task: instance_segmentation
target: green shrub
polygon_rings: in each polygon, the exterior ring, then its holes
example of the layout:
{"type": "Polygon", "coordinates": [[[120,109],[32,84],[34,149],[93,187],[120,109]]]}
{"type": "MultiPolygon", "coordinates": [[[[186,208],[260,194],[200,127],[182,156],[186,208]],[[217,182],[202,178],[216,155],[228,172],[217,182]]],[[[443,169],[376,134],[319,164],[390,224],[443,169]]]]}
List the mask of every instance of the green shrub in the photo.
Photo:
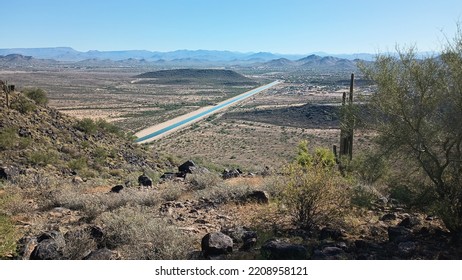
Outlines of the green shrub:
{"type": "Polygon", "coordinates": [[[439,208],[437,194],[435,190],[432,186],[428,185],[422,185],[416,182],[403,182],[400,184],[392,184],[389,188],[390,199],[391,198],[395,200],[399,203],[403,204],[409,207],[419,209],[425,211],[435,211],[439,208]]]}
{"type": "Polygon", "coordinates": [[[1,130],[0,133],[0,150],[8,150],[14,148],[16,144],[17,144],[19,140],[19,136],[17,134],[16,129],[12,128],[6,128],[1,130]]]}
{"type": "Polygon", "coordinates": [[[331,150],[324,148],[320,147],[315,149],[315,152],[313,158],[313,164],[316,165],[320,165],[324,167],[330,167],[328,168],[334,167],[336,163],[335,158],[335,156],[331,150]]]}
{"type": "Polygon", "coordinates": [[[20,113],[25,114],[33,111],[36,109],[36,105],[30,100],[22,95],[18,95],[15,99],[12,100],[11,105],[10,107],[15,110],[19,111],[20,113]]]}
{"type": "Polygon", "coordinates": [[[47,92],[42,89],[38,88],[32,88],[30,89],[25,89],[23,92],[25,96],[34,101],[38,105],[44,106],[44,105],[48,104],[47,92]]]}
{"type": "Polygon", "coordinates": [[[122,136],[124,135],[123,131],[117,126],[111,123],[110,123],[103,119],[98,119],[96,122],[96,124],[99,130],[103,131],[117,135],[122,136]]]}
{"type": "Polygon", "coordinates": [[[296,164],[292,164],[287,167],[287,175],[281,187],[280,202],[291,216],[294,224],[304,229],[312,230],[315,226],[332,222],[340,219],[348,204],[347,183],[343,177],[335,170],[326,168],[319,165],[313,166],[307,169],[296,164]]]}
{"type": "Polygon", "coordinates": [[[313,159],[308,149],[308,142],[307,140],[303,140],[299,142],[297,149],[297,155],[295,160],[297,163],[298,164],[303,167],[307,167],[311,166],[313,159]]]}
{"type": "Polygon", "coordinates": [[[57,152],[53,151],[42,151],[38,150],[40,151],[33,151],[28,154],[28,162],[36,166],[45,166],[52,163],[55,163],[58,158],[57,152]]]}
{"type": "Polygon", "coordinates": [[[335,159],[332,153],[325,149],[317,148],[314,155],[309,154],[307,141],[301,141],[298,146],[297,156],[295,162],[286,167],[286,175],[280,182],[280,203],[292,218],[294,224],[302,228],[310,230],[319,225],[335,221],[341,218],[344,210],[348,205],[348,194],[347,190],[348,184],[335,167],[335,159]]]}
{"type": "Polygon", "coordinates": [[[88,166],[87,160],[86,157],[82,157],[84,156],[71,160],[69,163],[68,161],[68,167],[73,170],[76,171],[82,170],[87,168],[88,166]]]}
{"type": "Polygon", "coordinates": [[[373,152],[366,154],[361,154],[354,157],[352,161],[348,162],[347,171],[351,173],[363,182],[369,184],[373,184],[379,180],[385,178],[388,172],[388,168],[385,158],[373,152]]]}
{"type": "Polygon", "coordinates": [[[86,118],[79,120],[75,126],[75,128],[87,134],[91,135],[96,133],[98,129],[98,128],[97,124],[91,119],[89,118],[86,118]]]}

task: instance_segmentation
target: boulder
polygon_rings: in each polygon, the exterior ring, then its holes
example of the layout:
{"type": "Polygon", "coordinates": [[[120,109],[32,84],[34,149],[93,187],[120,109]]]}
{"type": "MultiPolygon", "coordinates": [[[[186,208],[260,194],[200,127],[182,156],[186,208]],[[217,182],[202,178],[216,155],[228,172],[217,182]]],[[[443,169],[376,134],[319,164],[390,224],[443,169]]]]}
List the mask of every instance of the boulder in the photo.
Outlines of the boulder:
{"type": "Polygon", "coordinates": [[[412,228],[416,226],[421,224],[421,222],[417,217],[413,216],[410,216],[405,218],[397,225],[408,228],[412,228]]]}
{"type": "Polygon", "coordinates": [[[21,170],[18,168],[14,166],[0,166],[0,180],[11,180],[13,177],[18,175],[21,174],[21,170]]]}
{"type": "Polygon", "coordinates": [[[330,227],[323,227],[320,233],[319,239],[322,240],[328,239],[337,240],[344,236],[343,232],[339,229],[335,229],[330,227]]]}
{"type": "Polygon", "coordinates": [[[220,232],[215,232],[213,233],[209,233],[205,235],[202,239],[201,244],[202,251],[205,257],[226,254],[231,253],[233,249],[233,240],[228,236],[220,232]]]}
{"type": "Polygon", "coordinates": [[[110,191],[112,193],[118,193],[124,189],[124,186],[122,185],[117,185],[113,187],[112,187],[110,191]]]}
{"type": "Polygon", "coordinates": [[[0,167],[0,180],[8,180],[7,168],[5,167],[0,167]]]}
{"type": "Polygon", "coordinates": [[[29,237],[25,236],[18,241],[18,254],[21,258],[23,260],[29,260],[33,251],[34,251],[38,243],[36,237],[29,237]]]}
{"type": "Polygon", "coordinates": [[[178,167],[179,172],[185,174],[189,173],[193,173],[197,166],[196,165],[192,160],[189,160],[185,162],[178,167]]]}
{"type": "Polygon", "coordinates": [[[269,240],[262,246],[261,251],[263,257],[267,259],[278,260],[300,260],[308,258],[308,251],[303,245],[293,244],[278,240],[269,240]]]}
{"type": "Polygon", "coordinates": [[[405,227],[401,226],[398,226],[394,227],[388,227],[388,233],[389,241],[392,242],[398,242],[409,241],[411,238],[412,240],[411,230],[405,227]]]}
{"type": "Polygon", "coordinates": [[[92,238],[96,241],[98,242],[102,241],[104,236],[104,232],[102,228],[99,226],[95,225],[91,225],[86,228],[86,229],[89,233],[92,238]]]}
{"type": "Polygon", "coordinates": [[[261,204],[268,204],[269,202],[269,195],[268,193],[264,191],[260,191],[256,190],[247,195],[247,199],[261,204]]]}
{"type": "Polygon", "coordinates": [[[321,250],[317,250],[314,252],[313,259],[330,260],[334,260],[345,259],[347,258],[344,250],[338,247],[334,246],[329,246],[327,247],[326,247],[321,250]]]}
{"type": "Polygon", "coordinates": [[[21,137],[31,137],[32,135],[32,133],[26,128],[21,127],[20,129],[19,127],[18,134],[21,137]]]}
{"type": "Polygon", "coordinates": [[[65,241],[64,237],[60,232],[56,231],[47,232],[42,234],[37,239],[38,244],[32,252],[30,258],[32,260],[57,260],[62,259],[63,256],[62,251],[65,245],[65,241]]]}
{"type": "Polygon", "coordinates": [[[153,183],[152,179],[146,175],[144,174],[138,177],[138,182],[139,186],[150,187],[152,187],[153,183]]]}
{"type": "Polygon", "coordinates": [[[251,248],[256,245],[257,239],[257,233],[245,227],[237,227],[235,228],[227,229],[223,231],[223,233],[231,237],[234,243],[241,244],[240,250],[248,250],[251,248]]]}
{"type": "Polygon", "coordinates": [[[241,176],[242,172],[238,169],[231,169],[233,170],[224,169],[223,173],[222,174],[222,178],[225,179],[235,178],[241,176]]]}

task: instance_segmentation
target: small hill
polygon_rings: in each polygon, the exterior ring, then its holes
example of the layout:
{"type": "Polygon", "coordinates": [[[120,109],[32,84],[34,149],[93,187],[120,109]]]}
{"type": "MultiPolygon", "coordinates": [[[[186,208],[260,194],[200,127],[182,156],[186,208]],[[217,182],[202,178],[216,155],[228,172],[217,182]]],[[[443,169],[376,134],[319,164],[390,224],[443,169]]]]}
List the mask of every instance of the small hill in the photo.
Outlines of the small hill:
{"type": "Polygon", "coordinates": [[[270,61],[263,64],[264,67],[271,68],[284,68],[297,66],[295,62],[285,58],[281,58],[279,59],[275,59],[270,61]]]}
{"type": "Polygon", "coordinates": [[[322,57],[317,55],[311,55],[304,58],[297,60],[296,62],[300,67],[305,68],[319,68],[317,69],[330,68],[343,69],[347,70],[356,68],[356,62],[346,59],[339,58],[331,56],[326,56],[322,57]]]}
{"type": "Polygon", "coordinates": [[[214,69],[175,69],[173,70],[163,70],[151,72],[147,72],[134,77],[142,80],[137,81],[139,83],[174,84],[185,84],[200,83],[226,85],[256,85],[256,82],[232,70],[214,69]]]}
{"type": "Polygon", "coordinates": [[[155,170],[159,163],[144,151],[142,147],[133,143],[133,139],[113,125],[102,120],[94,121],[90,119],[77,120],[49,107],[39,105],[21,93],[17,92],[12,93],[10,97],[11,109],[5,108],[5,97],[2,91],[0,95],[0,168],[10,171],[14,175],[25,173],[36,173],[42,176],[56,176],[62,178],[71,178],[76,175],[85,178],[103,177],[110,178],[115,182],[126,181],[128,175],[132,172],[141,173],[143,169],[155,170]]]}
{"type": "Polygon", "coordinates": [[[1,56],[0,54],[0,66],[3,67],[9,68],[10,67],[20,67],[41,66],[55,65],[59,63],[58,62],[54,60],[48,59],[38,59],[31,56],[27,56],[19,54],[7,54],[9,55],[1,56]]]}

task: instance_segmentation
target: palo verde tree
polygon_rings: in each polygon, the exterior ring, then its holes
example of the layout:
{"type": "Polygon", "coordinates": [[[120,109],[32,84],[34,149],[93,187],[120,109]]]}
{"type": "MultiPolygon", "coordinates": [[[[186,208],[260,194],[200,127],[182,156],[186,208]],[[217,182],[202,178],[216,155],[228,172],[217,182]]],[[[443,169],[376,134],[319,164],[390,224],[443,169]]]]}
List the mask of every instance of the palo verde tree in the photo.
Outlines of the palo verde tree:
{"type": "Polygon", "coordinates": [[[462,232],[462,126],[460,122],[462,118],[462,34],[460,26],[454,39],[448,42],[443,51],[437,56],[422,58],[417,56],[414,48],[398,51],[398,56],[388,55],[379,55],[374,64],[362,69],[366,76],[376,83],[377,89],[371,100],[371,106],[375,114],[374,127],[378,132],[378,143],[385,153],[396,159],[406,159],[408,163],[413,164],[418,167],[422,175],[421,186],[431,186],[437,196],[433,204],[449,230],[459,236],[462,232]]]}

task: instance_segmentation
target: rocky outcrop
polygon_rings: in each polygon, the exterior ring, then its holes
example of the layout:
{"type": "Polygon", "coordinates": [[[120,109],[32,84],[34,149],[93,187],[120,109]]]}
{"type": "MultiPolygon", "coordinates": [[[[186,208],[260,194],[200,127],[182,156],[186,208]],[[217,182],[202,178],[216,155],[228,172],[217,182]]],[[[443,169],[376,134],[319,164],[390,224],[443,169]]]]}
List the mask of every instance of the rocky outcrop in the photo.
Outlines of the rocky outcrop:
{"type": "Polygon", "coordinates": [[[63,255],[63,250],[66,244],[63,234],[57,231],[49,231],[51,232],[46,232],[37,237],[37,245],[30,255],[30,260],[58,260],[62,259],[63,255]]]}
{"type": "Polygon", "coordinates": [[[203,253],[205,257],[221,255],[231,253],[233,250],[233,242],[232,238],[220,232],[212,232],[214,233],[209,233],[205,235],[202,239],[201,244],[201,248],[203,253]]]}
{"type": "Polygon", "coordinates": [[[222,172],[222,177],[223,179],[227,179],[239,177],[242,175],[242,171],[238,169],[231,169],[233,170],[224,169],[223,174],[222,172]]]}
{"type": "Polygon", "coordinates": [[[195,163],[191,160],[188,160],[179,166],[178,169],[180,173],[185,174],[190,173],[190,174],[194,172],[194,171],[197,167],[195,163]]]}
{"type": "Polygon", "coordinates": [[[395,226],[397,227],[390,226],[392,227],[388,227],[388,233],[389,241],[391,242],[395,242],[400,243],[398,242],[409,241],[411,238],[412,240],[411,230],[405,227],[401,226],[395,226]]]}
{"type": "Polygon", "coordinates": [[[148,187],[152,187],[153,183],[152,179],[146,175],[144,174],[138,177],[138,182],[139,186],[148,187]]]}
{"type": "Polygon", "coordinates": [[[240,244],[240,250],[241,250],[245,251],[250,249],[257,244],[257,232],[253,231],[246,227],[234,227],[236,228],[232,228],[224,230],[223,229],[223,233],[231,237],[234,243],[236,244],[240,244]]]}

